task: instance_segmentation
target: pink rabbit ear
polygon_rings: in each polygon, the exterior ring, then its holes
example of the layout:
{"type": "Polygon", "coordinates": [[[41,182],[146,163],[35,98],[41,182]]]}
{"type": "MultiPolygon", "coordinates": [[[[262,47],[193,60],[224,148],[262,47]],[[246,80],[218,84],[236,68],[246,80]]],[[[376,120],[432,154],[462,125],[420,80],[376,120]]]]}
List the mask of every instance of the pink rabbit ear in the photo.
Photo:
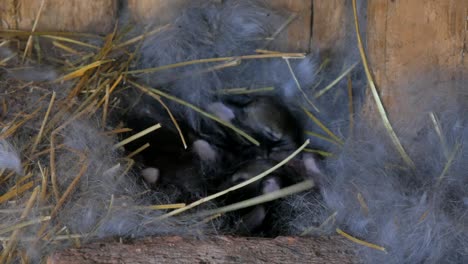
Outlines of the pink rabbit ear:
{"type": "Polygon", "coordinates": [[[307,174],[321,174],[321,172],[313,155],[307,153],[303,155],[303,163],[306,170],[307,174]]]}
{"type": "Polygon", "coordinates": [[[158,182],[160,176],[160,172],[158,168],[153,167],[150,167],[146,168],[141,171],[141,175],[145,181],[149,184],[154,184],[158,182]]]}
{"type": "Polygon", "coordinates": [[[218,154],[216,150],[212,147],[212,145],[205,140],[201,139],[197,139],[199,140],[195,140],[192,146],[194,151],[201,160],[207,162],[214,162],[217,160],[218,154]]]}
{"type": "Polygon", "coordinates": [[[214,102],[207,107],[208,112],[212,113],[213,114],[222,120],[227,122],[231,122],[235,117],[234,111],[230,108],[228,107],[224,104],[220,102],[214,102]]]}

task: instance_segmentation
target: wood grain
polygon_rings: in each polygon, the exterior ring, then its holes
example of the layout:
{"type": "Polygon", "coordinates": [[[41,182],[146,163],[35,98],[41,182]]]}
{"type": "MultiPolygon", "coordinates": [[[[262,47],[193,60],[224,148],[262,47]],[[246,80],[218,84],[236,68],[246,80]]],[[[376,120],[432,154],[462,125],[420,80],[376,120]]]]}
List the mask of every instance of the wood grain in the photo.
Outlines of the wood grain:
{"type": "MultiPolygon", "coordinates": [[[[117,0],[45,0],[45,5],[37,26],[37,31],[62,31],[83,32],[106,33],[112,29],[116,21],[117,9],[117,0]]],[[[15,29],[30,30],[36,18],[42,0],[0,0],[0,27],[4,29],[15,29]]]]}
{"type": "Polygon", "coordinates": [[[344,43],[349,27],[352,17],[348,16],[351,9],[350,1],[336,0],[330,0],[326,1],[320,0],[314,0],[313,5],[313,16],[312,39],[312,48],[320,50],[325,50],[333,48],[340,48],[344,43]]]}
{"type": "Polygon", "coordinates": [[[297,18],[278,36],[275,46],[277,46],[284,51],[293,52],[309,52],[310,50],[311,33],[312,25],[312,0],[270,0],[269,3],[276,8],[297,14],[297,18]]]}
{"type": "MultiPolygon", "coordinates": [[[[297,17],[275,40],[275,47],[282,51],[295,52],[308,52],[310,47],[312,8],[312,0],[271,0],[266,2],[273,7],[283,11],[287,14],[297,13],[297,17]]],[[[130,13],[130,17],[135,21],[140,22],[162,24],[168,23],[177,16],[182,8],[190,2],[189,0],[175,0],[171,1],[163,0],[128,0],[128,9],[130,13]]],[[[220,1],[218,0],[210,0],[213,1],[220,1]]]]}
{"type": "Polygon", "coordinates": [[[173,0],[169,1],[165,0],[127,0],[129,13],[132,20],[142,23],[148,23],[163,24],[170,23],[180,12],[183,7],[190,3],[190,0],[173,0]]]}
{"type": "Polygon", "coordinates": [[[56,253],[48,258],[47,264],[102,263],[212,263],[316,263],[338,263],[343,264],[358,263],[352,244],[340,237],[303,238],[289,237],[279,237],[274,239],[256,238],[240,238],[223,236],[205,237],[199,240],[194,238],[184,238],[176,236],[158,237],[147,238],[127,244],[115,242],[90,244],[56,253]]]}
{"type": "Polygon", "coordinates": [[[384,104],[391,118],[413,118],[407,114],[413,106],[406,101],[408,97],[408,87],[417,85],[423,79],[424,86],[419,89],[438,89],[437,86],[449,86],[454,84],[468,73],[467,45],[468,1],[464,0],[450,0],[446,1],[432,0],[382,0],[382,1],[368,1],[368,20],[367,37],[368,51],[371,67],[384,104]]]}

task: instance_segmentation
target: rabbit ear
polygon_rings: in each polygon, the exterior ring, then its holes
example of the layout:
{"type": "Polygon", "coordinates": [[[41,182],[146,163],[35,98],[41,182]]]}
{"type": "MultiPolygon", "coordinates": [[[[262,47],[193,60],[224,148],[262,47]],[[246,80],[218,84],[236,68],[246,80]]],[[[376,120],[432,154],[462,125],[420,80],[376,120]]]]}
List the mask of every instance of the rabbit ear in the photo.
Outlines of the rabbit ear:
{"type": "Polygon", "coordinates": [[[314,175],[321,174],[321,171],[318,166],[317,162],[315,158],[312,154],[306,153],[305,153],[302,158],[303,164],[307,174],[310,175],[314,175]]]}
{"type": "Polygon", "coordinates": [[[144,169],[141,171],[141,174],[145,181],[149,184],[154,184],[158,182],[160,176],[160,172],[158,168],[153,167],[149,167],[144,169]]]}
{"type": "Polygon", "coordinates": [[[236,117],[233,110],[226,105],[221,102],[214,102],[210,104],[209,104],[207,108],[208,112],[212,113],[213,114],[222,120],[228,122],[230,122],[236,117]]]}
{"type": "Polygon", "coordinates": [[[194,151],[197,155],[202,161],[210,163],[214,163],[219,158],[216,150],[210,143],[205,140],[201,139],[199,139],[194,141],[192,146],[194,151]]]}

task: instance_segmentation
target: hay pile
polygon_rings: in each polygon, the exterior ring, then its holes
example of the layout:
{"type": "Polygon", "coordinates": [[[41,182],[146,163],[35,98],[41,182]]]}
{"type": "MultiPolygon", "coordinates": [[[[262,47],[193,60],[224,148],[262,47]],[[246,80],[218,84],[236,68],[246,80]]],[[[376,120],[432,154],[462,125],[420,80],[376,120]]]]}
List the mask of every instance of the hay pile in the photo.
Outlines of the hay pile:
{"type": "Polygon", "coordinates": [[[389,263],[441,262],[462,263],[467,260],[468,179],[465,175],[467,152],[464,147],[468,138],[466,127],[466,94],[456,85],[445,91],[425,90],[423,94],[417,85],[407,88],[420,118],[412,123],[390,123],[373,84],[362,45],[350,30],[350,51],[334,51],[331,57],[274,51],[273,39],[278,30],[285,27],[289,17],[252,2],[231,0],[185,10],[173,24],[133,30],[119,25],[106,37],[85,34],[11,31],[2,33],[0,48],[0,237],[2,243],[1,262],[38,261],[51,251],[105,237],[131,238],[159,234],[203,235],[220,232],[243,232],[233,223],[240,217],[230,212],[249,207],[269,217],[264,228],[275,234],[298,235],[342,235],[357,243],[364,261],[371,263],[384,261],[389,263]],[[244,106],[244,98],[262,98],[266,96],[276,99],[298,119],[302,136],[298,140],[288,136],[296,127],[277,133],[275,123],[255,128],[255,122],[244,122],[256,108],[234,108],[231,103],[244,106]],[[188,164],[175,162],[174,177],[180,185],[159,187],[158,180],[148,180],[141,171],[155,171],[153,155],[170,155],[172,149],[177,154],[188,153],[188,164]],[[282,174],[293,175],[298,171],[301,176],[282,188],[245,201],[235,200],[234,191],[247,192],[249,187],[282,174]],[[259,150],[263,151],[265,132],[281,138],[282,145],[274,150],[274,161],[235,182],[232,177],[251,165],[259,150]],[[359,114],[365,91],[364,72],[368,79],[373,103],[377,103],[376,120],[359,114]],[[212,186],[213,180],[205,175],[219,175],[223,183],[212,186]],[[166,131],[172,140],[161,138],[166,131]],[[358,55],[362,56],[363,68],[359,64],[358,55]],[[289,169],[302,168],[290,174],[289,169]]]}
{"type": "Polygon", "coordinates": [[[175,222],[144,226],[139,224],[145,219],[160,216],[168,209],[181,207],[181,204],[170,204],[170,197],[164,194],[148,193],[147,187],[137,184],[138,178],[134,176],[134,162],[131,158],[138,153],[125,153],[119,144],[118,135],[129,130],[116,122],[114,127],[109,120],[118,105],[117,97],[112,95],[125,87],[120,85],[124,79],[123,74],[131,60],[131,54],[122,55],[125,45],[115,47],[115,34],[108,35],[107,40],[92,35],[92,41],[82,42],[81,36],[67,35],[45,35],[35,36],[34,47],[46,47],[46,52],[36,49],[31,56],[24,57],[7,47],[16,47],[20,50],[26,50],[26,40],[16,31],[17,40],[9,38],[2,41],[2,78],[0,86],[2,107],[1,118],[1,207],[2,253],[0,262],[38,260],[52,250],[70,245],[77,245],[91,239],[116,235],[125,236],[173,231],[187,233],[175,222]],[[53,69],[42,65],[38,61],[54,64],[53,69]],[[51,40],[44,44],[42,39],[51,40]]]}
{"type": "MultiPolygon", "coordinates": [[[[271,52],[221,58],[208,58],[204,61],[195,60],[136,72],[131,70],[141,62],[138,58],[142,41],[167,30],[167,25],[131,35],[125,33],[125,28],[116,27],[115,31],[105,37],[85,34],[40,32],[9,31],[2,34],[1,47],[1,140],[0,162],[2,166],[1,177],[1,231],[3,243],[1,261],[38,261],[51,251],[68,246],[76,246],[98,238],[117,236],[122,238],[156,234],[203,234],[220,229],[217,217],[233,208],[219,208],[214,211],[213,199],[240,188],[272,172],[299,153],[292,148],[285,160],[261,175],[246,182],[197,201],[187,206],[183,203],[173,203],[179,199],[177,192],[151,190],[139,174],[143,165],[132,160],[151,146],[147,143],[137,144],[132,151],[123,148],[150,133],[156,137],[161,124],[157,122],[137,133],[126,127],[129,103],[125,98],[136,93],[155,99],[164,107],[164,123],[167,119],[180,131],[181,141],[173,142],[178,145],[185,141],[184,132],[176,121],[180,116],[181,109],[189,109],[218,123],[244,138],[257,144],[253,138],[235,126],[201,109],[200,105],[162,90],[149,87],[133,76],[142,72],[146,73],[204,63],[202,69],[212,62],[236,66],[240,61],[289,58],[304,58],[303,54],[271,52]],[[203,213],[178,216],[183,212],[194,207],[203,208],[203,213]]],[[[306,182],[278,192],[257,202],[272,200],[310,188],[312,183],[306,182]]],[[[263,92],[244,88],[226,91],[238,93],[263,92]]]]}

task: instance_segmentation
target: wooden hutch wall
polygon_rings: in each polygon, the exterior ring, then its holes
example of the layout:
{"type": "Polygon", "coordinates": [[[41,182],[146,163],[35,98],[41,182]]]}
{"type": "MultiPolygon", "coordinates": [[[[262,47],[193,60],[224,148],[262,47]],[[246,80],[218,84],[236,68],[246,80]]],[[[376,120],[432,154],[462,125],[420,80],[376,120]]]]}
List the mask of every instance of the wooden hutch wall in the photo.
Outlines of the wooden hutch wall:
{"type": "MultiPolygon", "coordinates": [[[[370,0],[368,4],[366,37],[368,46],[367,51],[375,78],[383,100],[390,112],[403,96],[400,88],[410,84],[410,77],[429,71],[442,73],[431,75],[432,83],[444,83],[448,80],[459,79],[467,72],[468,0],[449,0],[445,1],[433,0],[370,0]]],[[[103,33],[109,32],[113,27],[119,12],[118,0],[0,0],[0,27],[4,29],[15,29],[30,30],[43,1],[44,5],[35,31],[73,31],[103,33]]],[[[350,16],[351,0],[269,0],[274,6],[297,12],[298,18],[278,38],[285,51],[309,52],[311,46],[320,49],[333,46],[343,41],[346,31],[352,30],[350,16]]],[[[174,17],[183,5],[187,4],[190,0],[126,0],[127,8],[121,8],[129,11],[129,17],[142,22],[156,18],[161,23],[167,23],[174,17]]]]}

